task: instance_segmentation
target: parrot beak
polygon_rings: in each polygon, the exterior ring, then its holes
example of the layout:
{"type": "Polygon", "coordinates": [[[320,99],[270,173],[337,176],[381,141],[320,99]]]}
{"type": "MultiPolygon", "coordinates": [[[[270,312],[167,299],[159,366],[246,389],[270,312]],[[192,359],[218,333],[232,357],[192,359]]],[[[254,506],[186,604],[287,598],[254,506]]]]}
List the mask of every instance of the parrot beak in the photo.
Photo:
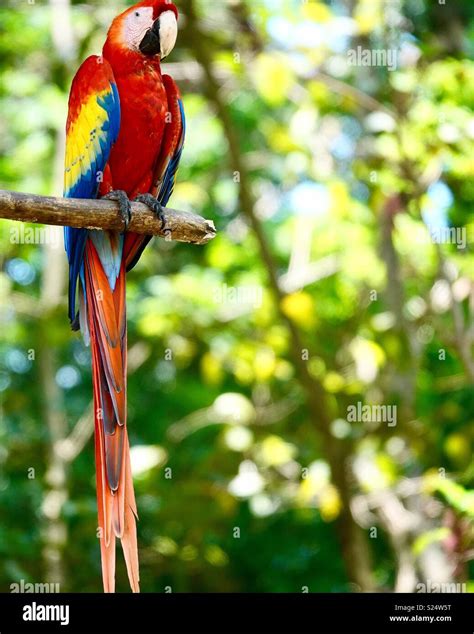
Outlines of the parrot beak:
{"type": "Polygon", "coordinates": [[[161,52],[160,37],[160,22],[159,18],[153,22],[152,28],[147,30],[142,40],[139,45],[139,49],[142,54],[149,56],[153,56],[161,52]]]}
{"type": "Polygon", "coordinates": [[[167,57],[175,45],[177,36],[177,21],[175,13],[169,10],[162,13],[154,22],[151,28],[147,30],[139,46],[141,53],[148,56],[153,56],[159,54],[161,59],[167,57]]]}

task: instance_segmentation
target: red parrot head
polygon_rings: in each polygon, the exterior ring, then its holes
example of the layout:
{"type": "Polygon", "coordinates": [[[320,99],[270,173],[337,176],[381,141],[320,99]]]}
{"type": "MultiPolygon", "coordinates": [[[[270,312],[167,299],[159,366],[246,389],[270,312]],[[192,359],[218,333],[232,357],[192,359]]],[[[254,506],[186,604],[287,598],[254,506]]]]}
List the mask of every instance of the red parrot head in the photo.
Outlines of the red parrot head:
{"type": "Polygon", "coordinates": [[[114,19],[108,33],[108,41],[118,48],[147,57],[159,56],[161,60],[168,56],[175,44],[177,36],[177,28],[178,10],[171,0],[143,0],[122,13],[114,19]]]}

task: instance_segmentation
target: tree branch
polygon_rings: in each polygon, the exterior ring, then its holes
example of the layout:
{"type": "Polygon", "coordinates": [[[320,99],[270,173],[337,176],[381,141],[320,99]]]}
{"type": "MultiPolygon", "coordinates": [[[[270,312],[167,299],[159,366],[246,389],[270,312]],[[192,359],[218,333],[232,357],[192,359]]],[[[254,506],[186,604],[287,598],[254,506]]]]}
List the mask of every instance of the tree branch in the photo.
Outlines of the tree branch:
{"type": "MultiPolygon", "coordinates": [[[[123,221],[118,211],[117,202],[101,199],[79,199],[50,197],[0,190],[0,217],[20,221],[53,225],[65,225],[77,228],[123,230],[123,221]]],[[[142,203],[132,202],[132,217],[128,230],[139,234],[160,235],[173,240],[203,245],[215,237],[216,231],[212,221],[188,212],[165,208],[164,212],[166,223],[163,231],[161,227],[161,222],[153,212],[142,203]]]]}

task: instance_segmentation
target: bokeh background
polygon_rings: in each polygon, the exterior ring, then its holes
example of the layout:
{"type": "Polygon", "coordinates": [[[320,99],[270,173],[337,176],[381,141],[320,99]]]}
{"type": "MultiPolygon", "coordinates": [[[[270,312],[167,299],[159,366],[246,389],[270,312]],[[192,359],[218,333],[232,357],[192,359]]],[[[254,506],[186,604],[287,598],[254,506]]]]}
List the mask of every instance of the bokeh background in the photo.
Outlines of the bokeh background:
{"type": "MultiPolygon", "coordinates": [[[[458,583],[457,589],[472,590],[474,393],[473,329],[474,71],[474,5],[466,1],[298,0],[177,0],[181,15],[177,46],[163,67],[178,81],[183,97],[189,128],[171,206],[213,218],[219,235],[204,247],[155,240],[128,278],[129,370],[129,431],[138,507],[142,590],[147,591],[419,591],[439,583],[458,583]],[[348,408],[357,404],[396,406],[396,423],[348,419],[348,408]],[[395,51],[396,68],[350,63],[357,48],[395,51]],[[455,226],[461,239],[437,244],[428,229],[455,226]]],[[[2,220],[0,391],[3,397],[0,430],[0,590],[9,591],[11,582],[59,582],[62,591],[101,591],[92,435],[90,353],[68,326],[66,311],[66,261],[59,227],[35,236],[19,233],[19,224],[2,220]]],[[[3,189],[61,196],[64,137],[68,90],[75,71],[88,54],[100,52],[110,20],[128,4],[124,1],[6,0],[0,10],[0,178],[3,189]]],[[[117,589],[128,590],[122,555],[118,553],[117,589]]]]}

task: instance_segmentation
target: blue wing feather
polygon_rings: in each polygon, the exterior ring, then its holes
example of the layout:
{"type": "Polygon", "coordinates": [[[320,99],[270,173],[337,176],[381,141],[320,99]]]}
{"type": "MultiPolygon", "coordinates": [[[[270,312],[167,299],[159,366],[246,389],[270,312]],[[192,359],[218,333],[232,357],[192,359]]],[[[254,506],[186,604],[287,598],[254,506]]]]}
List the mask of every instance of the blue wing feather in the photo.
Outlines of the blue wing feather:
{"type": "MultiPolygon", "coordinates": [[[[72,198],[97,198],[101,178],[98,176],[103,173],[112,147],[118,136],[120,128],[120,101],[118,92],[110,65],[105,62],[98,64],[97,57],[93,56],[85,61],[78,71],[71,87],[70,105],[79,102],[82,106],[77,113],[77,107],[68,126],[68,134],[66,144],[66,159],[64,196],[72,198]],[[97,90],[92,89],[85,94],[82,81],[90,77],[93,86],[100,86],[97,90]],[[84,147],[83,138],[89,135],[89,143],[84,147]],[[79,131],[76,137],[74,125],[79,131]]],[[[69,317],[74,327],[78,327],[76,312],[76,289],[79,276],[83,277],[82,273],[84,250],[88,232],[84,229],[65,227],[64,232],[65,247],[69,263],[69,317]]]]}

